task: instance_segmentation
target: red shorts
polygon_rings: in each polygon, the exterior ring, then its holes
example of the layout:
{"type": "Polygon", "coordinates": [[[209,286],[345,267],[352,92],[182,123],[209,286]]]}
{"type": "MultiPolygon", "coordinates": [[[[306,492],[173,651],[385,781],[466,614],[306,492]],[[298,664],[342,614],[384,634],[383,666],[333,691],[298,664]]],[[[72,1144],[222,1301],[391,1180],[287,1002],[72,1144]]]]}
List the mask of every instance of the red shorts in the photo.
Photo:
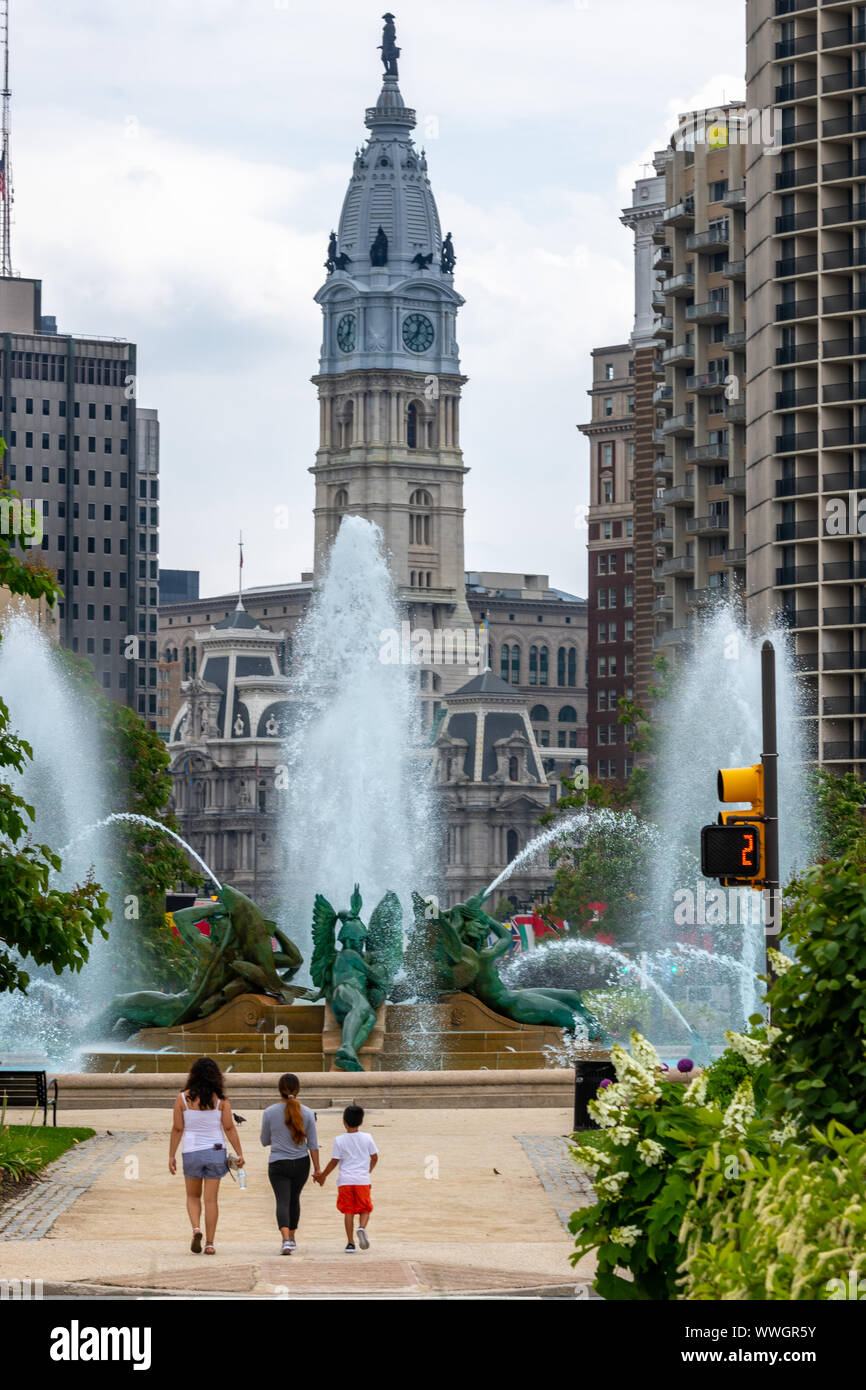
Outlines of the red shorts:
{"type": "Polygon", "coordinates": [[[371,1191],[370,1185],[343,1185],[338,1187],[337,1194],[337,1210],[343,1214],[350,1214],[355,1215],[372,1212],[374,1210],[370,1195],[371,1191]]]}

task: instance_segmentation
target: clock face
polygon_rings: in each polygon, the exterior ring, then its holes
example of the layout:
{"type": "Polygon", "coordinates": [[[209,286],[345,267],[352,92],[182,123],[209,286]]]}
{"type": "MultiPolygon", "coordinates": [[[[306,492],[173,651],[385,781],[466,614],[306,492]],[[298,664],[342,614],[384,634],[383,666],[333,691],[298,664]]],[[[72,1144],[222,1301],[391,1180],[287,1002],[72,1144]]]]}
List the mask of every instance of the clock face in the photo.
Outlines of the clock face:
{"type": "Polygon", "coordinates": [[[434,328],[432,322],[425,315],[417,313],[411,313],[404,319],[402,329],[403,341],[408,350],[418,353],[428,350],[434,341],[434,328]]]}
{"type": "Polygon", "coordinates": [[[354,351],[356,340],[356,319],[354,314],[344,314],[338,322],[336,335],[339,348],[346,353],[354,351]]]}

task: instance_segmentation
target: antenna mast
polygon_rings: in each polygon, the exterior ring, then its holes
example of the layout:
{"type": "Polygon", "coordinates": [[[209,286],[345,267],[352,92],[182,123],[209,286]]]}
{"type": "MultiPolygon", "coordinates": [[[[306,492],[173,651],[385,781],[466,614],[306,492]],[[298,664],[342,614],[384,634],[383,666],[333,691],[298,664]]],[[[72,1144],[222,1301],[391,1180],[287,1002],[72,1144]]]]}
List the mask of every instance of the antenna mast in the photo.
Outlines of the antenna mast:
{"type": "Polygon", "coordinates": [[[12,276],[11,251],[11,223],[12,181],[9,149],[10,131],[10,113],[11,95],[9,79],[9,0],[0,0],[0,29],[2,36],[3,62],[2,123],[0,158],[0,224],[0,275],[8,277],[12,276]]]}

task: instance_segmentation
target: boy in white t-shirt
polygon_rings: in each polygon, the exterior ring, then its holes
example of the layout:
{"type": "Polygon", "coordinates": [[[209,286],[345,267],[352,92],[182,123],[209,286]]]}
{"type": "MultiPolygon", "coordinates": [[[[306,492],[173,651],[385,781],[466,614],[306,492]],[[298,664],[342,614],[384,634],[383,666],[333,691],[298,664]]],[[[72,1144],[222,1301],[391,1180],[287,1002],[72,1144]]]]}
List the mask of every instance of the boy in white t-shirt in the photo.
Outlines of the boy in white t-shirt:
{"type": "Polygon", "coordinates": [[[360,1106],[350,1105],[344,1110],[343,1121],[346,1134],[335,1137],[331,1161],[321,1172],[313,1177],[322,1187],[331,1171],[339,1165],[337,1208],[344,1216],[347,1241],[345,1253],[354,1253],[356,1249],[354,1242],[354,1218],[358,1216],[358,1243],[363,1250],[368,1249],[370,1244],[366,1229],[373,1209],[370,1193],[370,1176],[378,1161],[378,1151],[371,1135],[359,1129],[365,1114],[360,1106]]]}

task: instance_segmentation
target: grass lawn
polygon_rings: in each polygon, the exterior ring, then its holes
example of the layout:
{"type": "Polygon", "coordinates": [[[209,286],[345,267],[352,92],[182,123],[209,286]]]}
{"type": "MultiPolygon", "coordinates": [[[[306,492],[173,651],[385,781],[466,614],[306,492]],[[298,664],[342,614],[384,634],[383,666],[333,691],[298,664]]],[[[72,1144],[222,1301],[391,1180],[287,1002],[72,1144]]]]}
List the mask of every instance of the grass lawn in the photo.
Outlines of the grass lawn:
{"type": "MultiPolygon", "coordinates": [[[[8,1143],[15,1148],[26,1146],[35,1148],[43,1166],[53,1161],[76,1143],[81,1142],[94,1136],[95,1132],[90,1128],[7,1125],[0,1131],[0,1135],[8,1137],[8,1143]]],[[[0,1138],[0,1166],[6,1149],[5,1145],[0,1138]]]]}

